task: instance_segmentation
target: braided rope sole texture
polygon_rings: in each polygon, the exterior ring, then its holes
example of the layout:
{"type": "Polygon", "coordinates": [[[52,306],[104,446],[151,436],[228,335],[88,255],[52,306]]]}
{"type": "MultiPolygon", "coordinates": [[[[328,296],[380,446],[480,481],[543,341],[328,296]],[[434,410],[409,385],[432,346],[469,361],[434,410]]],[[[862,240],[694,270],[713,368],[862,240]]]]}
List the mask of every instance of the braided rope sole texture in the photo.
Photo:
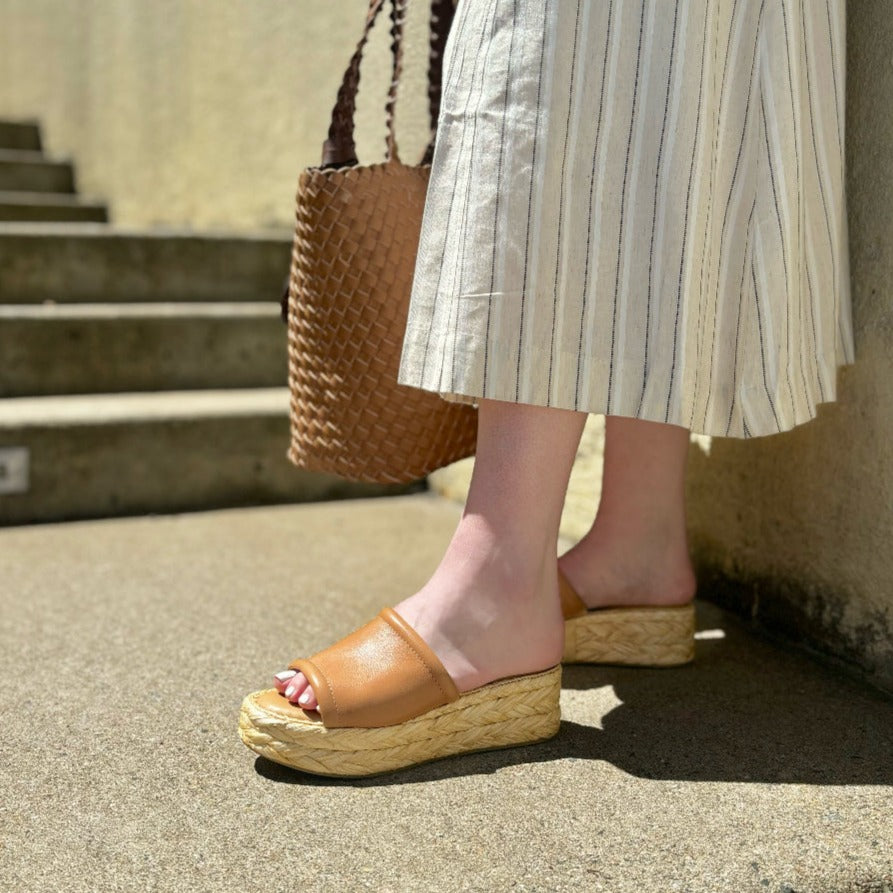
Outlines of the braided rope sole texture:
{"type": "Polygon", "coordinates": [[[266,710],[259,707],[255,699],[264,692],[255,692],[244,699],[240,713],[239,732],[241,739],[251,750],[272,761],[313,774],[343,777],[362,777],[381,774],[452,755],[535,743],[553,737],[560,726],[561,666],[543,672],[494,682],[461,695],[459,699],[399,725],[375,728],[325,728],[320,721],[291,712],[266,710]]]}
{"type": "Polygon", "coordinates": [[[682,665],[694,659],[695,614],[693,604],[680,606],[606,609],[594,610],[583,616],[565,621],[565,645],[563,663],[594,663],[657,667],[682,665]]]}

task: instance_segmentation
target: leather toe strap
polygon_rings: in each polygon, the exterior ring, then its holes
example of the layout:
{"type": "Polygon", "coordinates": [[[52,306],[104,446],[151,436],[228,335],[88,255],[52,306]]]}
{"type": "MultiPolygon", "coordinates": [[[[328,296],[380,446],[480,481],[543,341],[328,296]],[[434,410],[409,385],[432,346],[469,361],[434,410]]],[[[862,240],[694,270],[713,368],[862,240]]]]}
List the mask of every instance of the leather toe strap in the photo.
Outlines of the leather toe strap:
{"type": "Polygon", "coordinates": [[[293,661],[288,667],[304,673],[313,688],[324,725],[329,728],[346,727],[371,728],[398,724],[459,698],[458,689],[438,658],[420,636],[392,608],[385,608],[377,617],[335,644],[310,657],[293,661]]]}

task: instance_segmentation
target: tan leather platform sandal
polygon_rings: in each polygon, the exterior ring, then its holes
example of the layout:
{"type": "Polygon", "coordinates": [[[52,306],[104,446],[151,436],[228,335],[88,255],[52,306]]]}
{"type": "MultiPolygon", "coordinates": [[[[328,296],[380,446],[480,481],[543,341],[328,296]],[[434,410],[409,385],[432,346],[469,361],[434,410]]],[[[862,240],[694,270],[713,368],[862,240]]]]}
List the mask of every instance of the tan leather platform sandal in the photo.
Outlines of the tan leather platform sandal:
{"type": "Polygon", "coordinates": [[[695,613],[693,603],[675,606],[612,607],[589,609],[559,568],[559,589],[565,624],[565,643],[563,663],[590,663],[655,667],[677,666],[691,662],[694,657],[695,613]]]}
{"type": "Polygon", "coordinates": [[[467,692],[460,692],[436,655],[408,623],[391,608],[386,608],[374,619],[312,658],[294,660],[288,667],[303,672],[312,685],[319,706],[317,711],[305,711],[274,689],[255,692],[244,699],[239,720],[239,736],[250,749],[272,761],[317,775],[351,777],[376,775],[447,756],[534,743],[553,737],[559,729],[560,665],[541,672],[498,680],[467,692]]]}

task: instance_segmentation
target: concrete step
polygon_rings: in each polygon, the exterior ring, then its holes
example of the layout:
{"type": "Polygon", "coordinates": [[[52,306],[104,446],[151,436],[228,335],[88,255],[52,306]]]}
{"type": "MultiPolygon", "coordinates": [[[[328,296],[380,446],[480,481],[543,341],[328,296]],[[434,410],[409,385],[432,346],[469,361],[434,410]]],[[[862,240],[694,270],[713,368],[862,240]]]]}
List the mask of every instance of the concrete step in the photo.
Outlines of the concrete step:
{"type": "Polygon", "coordinates": [[[287,232],[257,233],[199,233],[169,229],[111,229],[100,224],[4,223],[0,225],[0,303],[79,302],[103,303],[124,302],[210,302],[278,301],[289,269],[291,234],[287,232]]]}
{"type": "Polygon", "coordinates": [[[15,191],[69,193],[74,192],[74,174],[72,164],[68,161],[48,160],[40,151],[32,151],[0,149],[0,190],[15,191]]]}
{"type": "Polygon", "coordinates": [[[285,456],[288,443],[288,393],[286,388],[247,390],[28,398],[0,400],[0,525],[304,501],[410,492],[424,488],[424,481],[406,485],[355,484],[339,477],[297,469],[285,456]]]}
{"type": "Polygon", "coordinates": [[[286,332],[276,302],[227,304],[215,303],[148,304],[0,305],[0,397],[63,395],[68,394],[283,386],[287,379],[286,332]]]}
{"type": "Polygon", "coordinates": [[[0,120],[0,149],[7,149],[31,151],[41,151],[41,142],[39,126],[38,121],[18,121],[0,120]]]}
{"type": "Polygon", "coordinates": [[[36,192],[0,191],[0,221],[59,222],[107,222],[108,216],[106,206],[100,202],[84,199],[73,194],[36,192]]]}

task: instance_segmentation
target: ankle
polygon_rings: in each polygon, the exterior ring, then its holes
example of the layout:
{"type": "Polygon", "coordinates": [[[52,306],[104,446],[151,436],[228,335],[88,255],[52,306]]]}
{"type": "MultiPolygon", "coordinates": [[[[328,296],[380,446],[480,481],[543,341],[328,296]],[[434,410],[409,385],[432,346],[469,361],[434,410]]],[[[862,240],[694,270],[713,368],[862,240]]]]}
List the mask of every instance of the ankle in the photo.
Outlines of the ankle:
{"type": "Polygon", "coordinates": [[[554,541],[543,537],[500,535],[481,523],[462,519],[435,573],[456,581],[499,591],[513,592],[512,598],[535,601],[543,598],[544,592],[557,598],[557,560],[554,541]]]}
{"type": "Polygon", "coordinates": [[[558,595],[556,559],[553,548],[551,572],[547,581],[533,582],[531,573],[520,573],[513,566],[491,563],[483,571],[462,563],[452,566],[446,557],[423,588],[399,604],[395,608],[431,647],[462,692],[499,678],[541,671],[559,663],[563,648],[564,626],[558,595]]]}
{"type": "Polygon", "coordinates": [[[585,537],[559,558],[559,565],[584,602],[590,607],[631,604],[675,605],[690,602],[696,590],[696,577],[689,553],[684,526],[659,528],[655,527],[648,531],[620,531],[603,526],[594,525],[585,537]]]}

